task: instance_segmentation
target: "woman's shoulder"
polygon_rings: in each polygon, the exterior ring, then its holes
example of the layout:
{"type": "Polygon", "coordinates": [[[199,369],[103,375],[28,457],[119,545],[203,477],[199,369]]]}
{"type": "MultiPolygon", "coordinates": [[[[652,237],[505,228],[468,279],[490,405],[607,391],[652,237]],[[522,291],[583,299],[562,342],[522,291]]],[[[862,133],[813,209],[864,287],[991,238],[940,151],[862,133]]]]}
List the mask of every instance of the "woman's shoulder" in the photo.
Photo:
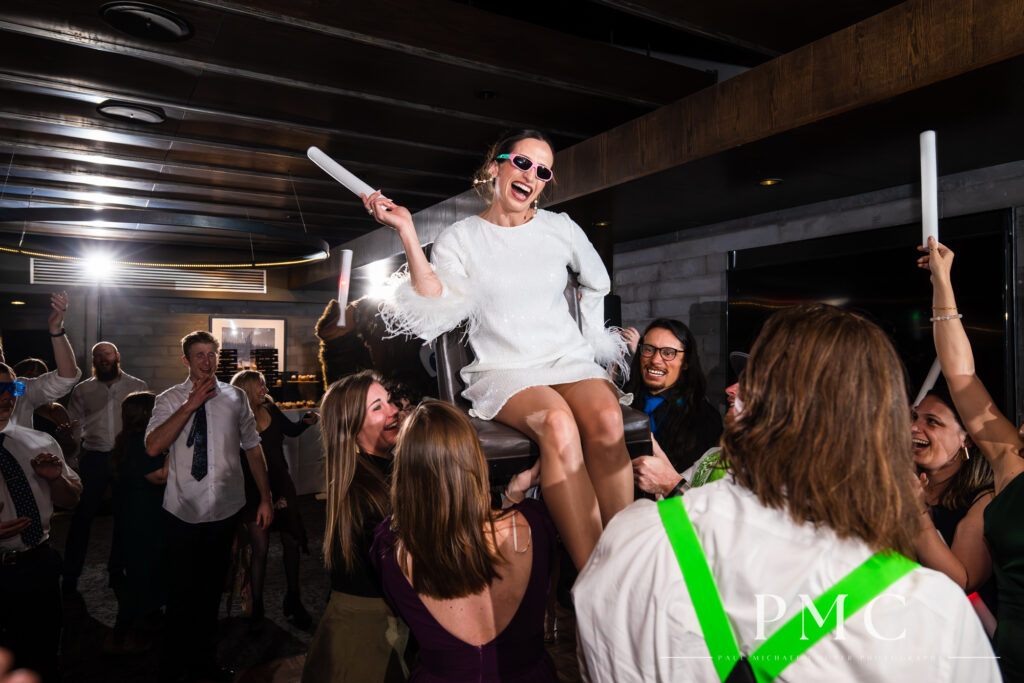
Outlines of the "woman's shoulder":
{"type": "Polygon", "coordinates": [[[523,515],[532,528],[541,533],[550,534],[553,538],[556,532],[549,513],[544,502],[538,499],[530,498],[526,498],[522,501],[514,505],[511,509],[518,511],[523,515]]]}

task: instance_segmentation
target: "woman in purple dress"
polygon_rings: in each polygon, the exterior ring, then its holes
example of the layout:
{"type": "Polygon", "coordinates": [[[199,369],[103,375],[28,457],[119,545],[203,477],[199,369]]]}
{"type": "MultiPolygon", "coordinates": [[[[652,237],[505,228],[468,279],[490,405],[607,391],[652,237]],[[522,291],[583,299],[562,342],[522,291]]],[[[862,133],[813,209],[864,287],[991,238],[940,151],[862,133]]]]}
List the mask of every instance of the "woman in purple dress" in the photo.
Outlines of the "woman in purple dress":
{"type": "Polygon", "coordinates": [[[529,681],[535,683],[557,680],[554,664],[543,643],[543,624],[556,535],[543,503],[527,498],[502,511],[491,511],[487,466],[475,431],[464,414],[449,404],[432,400],[416,408],[403,427],[396,450],[391,499],[393,514],[378,526],[370,557],[380,573],[385,599],[408,624],[420,646],[419,657],[411,672],[410,681],[529,681]]]}

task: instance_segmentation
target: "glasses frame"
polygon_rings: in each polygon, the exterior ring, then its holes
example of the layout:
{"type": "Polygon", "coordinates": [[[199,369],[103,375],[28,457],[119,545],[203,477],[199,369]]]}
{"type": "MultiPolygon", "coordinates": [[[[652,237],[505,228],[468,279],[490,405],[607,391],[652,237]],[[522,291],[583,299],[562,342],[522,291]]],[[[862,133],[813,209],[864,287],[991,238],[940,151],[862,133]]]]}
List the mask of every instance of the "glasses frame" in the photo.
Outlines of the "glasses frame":
{"type": "Polygon", "coordinates": [[[516,153],[498,154],[494,160],[508,160],[520,170],[524,172],[528,172],[535,167],[537,168],[535,175],[539,181],[546,183],[554,179],[554,174],[550,167],[535,162],[525,155],[516,153]],[[527,168],[523,168],[516,163],[518,158],[525,159],[530,164],[527,168]],[[540,174],[541,170],[545,171],[549,174],[549,178],[543,178],[540,174]]]}
{"type": "Polygon", "coordinates": [[[0,382],[0,397],[5,393],[11,393],[12,396],[16,398],[21,396],[25,393],[26,389],[25,383],[17,380],[9,382],[0,382]]]}
{"type": "Polygon", "coordinates": [[[680,349],[672,347],[656,347],[650,344],[640,343],[637,348],[640,356],[647,358],[653,357],[656,351],[664,361],[670,362],[676,358],[677,354],[686,354],[686,348],[680,349]]]}

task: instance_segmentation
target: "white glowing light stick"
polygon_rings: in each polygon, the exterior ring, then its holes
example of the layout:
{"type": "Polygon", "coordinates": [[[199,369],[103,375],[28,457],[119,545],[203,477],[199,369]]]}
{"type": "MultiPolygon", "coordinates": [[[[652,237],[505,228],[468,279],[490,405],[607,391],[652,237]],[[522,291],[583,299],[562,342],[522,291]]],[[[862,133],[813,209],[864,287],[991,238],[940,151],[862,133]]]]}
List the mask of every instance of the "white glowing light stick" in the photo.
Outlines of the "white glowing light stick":
{"type": "Polygon", "coordinates": [[[341,262],[339,271],[338,290],[338,295],[337,299],[340,307],[340,313],[337,325],[339,327],[344,327],[346,319],[346,310],[348,299],[350,285],[351,265],[353,251],[348,249],[344,249],[340,251],[341,257],[341,262]]]}
{"type": "Polygon", "coordinates": [[[364,194],[368,196],[376,192],[373,188],[339,164],[316,146],[310,146],[307,151],[307,156],[320,168],[334,179],[356,195],[364,194]]]}
{"type": "Polygon", "coordinates": [[[929,130],[921,133],[919,137],[920,145],[921,191],[922,231],[922,246],[928,247],[928,236],[934,237],[937,243],[939,241],[938,222],[937,177],[936,144],[935,131],[929,130]]]}
{"type": "Polygon", "coordinates": [[[925,379],[919,392],[912,405],[916,408],[926,396],[929,391],[933,389],[941,371],[940,361],[936,357],[925,379]]]}

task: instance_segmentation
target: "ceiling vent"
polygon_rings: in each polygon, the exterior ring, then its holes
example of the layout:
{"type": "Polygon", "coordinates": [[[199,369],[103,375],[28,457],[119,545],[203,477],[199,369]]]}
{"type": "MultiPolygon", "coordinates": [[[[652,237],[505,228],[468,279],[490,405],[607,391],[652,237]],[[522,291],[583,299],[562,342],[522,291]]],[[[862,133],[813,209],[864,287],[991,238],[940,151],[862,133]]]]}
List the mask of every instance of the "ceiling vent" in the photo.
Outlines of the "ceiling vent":
{"type": "Polygon", "coordinates": [[[72,285],[85,286],[100,286],[111,288],[152,289],[156,290],[262,294],[266,293],[266,269],[179,269],[163,267],[145,267],[125,265],[118,265],[105,272],[101,280],[86,272],[80,263],[44,259],[30,258],[30,284],[58,286],[72,285]]]}
{"type": "Polygon", "coordinates": [[[193,36],[193,30],[188,21],[171,11],[151,4],[139,2],[111,2],[100,8],[100,16],[114,28],[137,38],[162,42],[175,42],[187,40],[193,36]]]}

